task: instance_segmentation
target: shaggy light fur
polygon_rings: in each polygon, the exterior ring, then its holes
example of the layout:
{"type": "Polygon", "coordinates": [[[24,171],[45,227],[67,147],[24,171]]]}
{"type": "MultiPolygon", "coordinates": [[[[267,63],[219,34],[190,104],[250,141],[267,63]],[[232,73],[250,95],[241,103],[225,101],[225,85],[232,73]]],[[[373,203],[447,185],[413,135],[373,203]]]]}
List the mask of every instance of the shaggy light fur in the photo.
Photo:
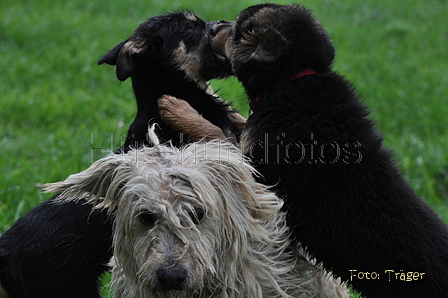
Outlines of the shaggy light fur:
{"type": "Polygon", "coordinates": [[[347,297],[346,288],[305,257],[288,239],[290,232],[285,222],[285,214],[280,210],[284,202],[263,185],[255,182],[253,175],[258,175],[245,159],[239,149],[224,141],[194,143],[180,149],[170,146],[160,145],[155,135],[151,131],[153,146],[120,155],[110,155],[96,162],[83,172],[69,176],[65,181],[45,185],[45,192],[65,190],[61,198],[69,200],[85,198],[97,208],[106,208],[115,214],[113,274],[111,287],[115,297],[347,297]]]}

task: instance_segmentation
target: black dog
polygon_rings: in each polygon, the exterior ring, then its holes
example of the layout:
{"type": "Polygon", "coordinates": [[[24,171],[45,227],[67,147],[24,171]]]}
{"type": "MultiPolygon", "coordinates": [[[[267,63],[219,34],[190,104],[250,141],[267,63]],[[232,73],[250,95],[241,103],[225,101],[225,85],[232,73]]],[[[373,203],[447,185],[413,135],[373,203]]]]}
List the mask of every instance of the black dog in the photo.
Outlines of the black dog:
{"type": "MultiPolygon", "coordinates": [[[[445,224],[422,199],[415,194],[396,167],[391,153],[382,145],[382,138],[350,82],[331,69],[335,53],[331,40],[321,26],[312,16],[310,11],[299,5],[285,5],[265,4],[251,7],[240,13],[235,23],[216,25],[213,44],[217,53],[230,59],[234,73],[244,86],[253,110],[243,134],[241,145],[260,171],[268,185],[275,185],[279,193],[285,196],[289,215],[289,223],[294,229],[293,235],[328,269],[348,282],[365,297],[446,297],[448,290],[448,230],[445,224]]],[[[191,120],[194,114],[191,110],[187,117],[191,120]]]]}
{"type": "Polygon", "coordinates": [[[170,140],[176,145],[181,144],[182,138],[177,132],[173,132],[169,126],[162,122],[158,111],[157,100],[164,95],[180,96],[187,101],[207,119],[214,124],[222,128],[226,137],[232,138],[237,137],[240,132],[238,127],[230,120],[235,113],[227,104],[209,91],[207,81],[214,78],[226,77],[231,70],[229,62],[212,54],[210,46],[210,31],[214,23],[207,23],[200,19],[190,12],[170,14],[164,17],[155,17],[140,25],[133,35],[119,44],[99,60],[99,64],[105,63],[116,66],[116,73],[119,80],[124,81],[131,76],[134,93],[137,101],[137,115],[129,129],[125,144],[121,147],[123,151],[130,146],[138,147],[146,137],[148,126],[156,122],[161,129],[158,133],[160,139],[166,141],[170,140]]]}
{"type": "MultiPolygon", "coordinates": [[[[207,92],[206,80],[223,76],[227,73],[229,65],[211,54],[209,45],[211,27],[215,23],[206,23],[189,12],[180,12],[154,17],[139,26],[135,33],[100,59],[99,63],[117,64],[117,76],[121,81],[131,76],[138,106],[136,118],[130,127],[126,141],[118,153],[127,151],[130,146],[137,146],[146,143],[146,134],[150,121],[158,123],[162,130],[161,136],[166,140],[172,139],[174,143],[179,144],[182,138],[176,133],[171,131],[160,119],[157,108],[157,99],[167,93],[185,98],[207,118],[222,129],[227,137],[233,137],[239,133],[229,118],[234,113],[232,109],[215,96],[207,92]]],[[[100,297],[97,289],[99,276],[108,268],[107,264],[111,256],[112,224],[105,213],[92,212],[91,207],[80,203],[55,204],[57,198],[53,197],[28,213],[14,224],[0,239],[0,282],[11,298],[40,297],[50,298],[55,297],[100,297]]]]}
{"type": "Polygon", "coordinates": [[[81,203],[55,204],[55,196],[32,210],[14,224],[0,239],[0,280],[10,298],[37,297],[91,297],[99,298],[98,287],[98,278],[108,269],[107,265],[112,254],[112,225],[106,213],[97,211],[93,212],[91,206],[81,203]]]}

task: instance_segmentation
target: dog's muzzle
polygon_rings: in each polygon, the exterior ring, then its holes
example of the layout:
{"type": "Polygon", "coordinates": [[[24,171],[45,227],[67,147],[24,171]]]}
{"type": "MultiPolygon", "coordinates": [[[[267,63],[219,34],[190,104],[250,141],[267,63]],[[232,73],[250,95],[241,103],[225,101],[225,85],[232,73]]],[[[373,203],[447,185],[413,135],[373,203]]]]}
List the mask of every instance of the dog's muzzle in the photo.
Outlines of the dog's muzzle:
{"type": "Polygon", "coordinates": [[[230,60],[230,51],[228,43],[234,23],[234,22],[221,21],[212,22],[211,28],[212,44],[212,50],[219,56],[225,59],[230,60]]]}
{"type": "Polygon", "coordinates": [[[233,21],[227,21],[222,20],[218,21],[210,22],[211,24],[212,36],[216,35],[218,32],[228,27],[232,27],[233,26],[235,22],[233,21]]]}

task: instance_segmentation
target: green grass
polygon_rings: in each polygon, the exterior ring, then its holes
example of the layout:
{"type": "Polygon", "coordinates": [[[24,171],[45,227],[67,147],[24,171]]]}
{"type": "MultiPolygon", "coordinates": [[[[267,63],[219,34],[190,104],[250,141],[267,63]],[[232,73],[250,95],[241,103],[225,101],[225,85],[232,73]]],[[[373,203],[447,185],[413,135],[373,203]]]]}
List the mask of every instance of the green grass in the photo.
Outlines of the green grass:
{"type": "MultiPolygon", "coordinates": [[[[1,0],[0,8],[0,234],[8,229],[14,221],[30,209],[50,197],[39,192],[34,185],[38,183],[57,181],[86,168],[92,160],[105,155],[99,148],[115,149],[119,146],[135,113],[135,106],[130,82],[118,83],[112,67],[95,65],[98,58],[133,32],[137,25],[149,17],[181,8],[189,8],[205,20],[234,19],[238,12],[249,5],[262,2],[246,0],[195,1],[85,0],[60,1],[1,0]]],[[[346,0],[306,0],[301,3],[312,9],[334,40],[337,51],[335,68],[353,81],[385,136],[385,144],[395,151],[398,164],[415,190],[448,222],[448,136],[448,74],[447,70],[448,36],[445,23],[448,18],[448,2],[441,0],[409,0],[405,2],[382,0],[362,1],[346,0]]],[[[221,88],[220,95],[231,101],[246,116],[247,108],[242,90],[235,79],[212,83],[215,88],[221,88]]],[[[277,1],[285,5],[289,1],[277,1]]]]}

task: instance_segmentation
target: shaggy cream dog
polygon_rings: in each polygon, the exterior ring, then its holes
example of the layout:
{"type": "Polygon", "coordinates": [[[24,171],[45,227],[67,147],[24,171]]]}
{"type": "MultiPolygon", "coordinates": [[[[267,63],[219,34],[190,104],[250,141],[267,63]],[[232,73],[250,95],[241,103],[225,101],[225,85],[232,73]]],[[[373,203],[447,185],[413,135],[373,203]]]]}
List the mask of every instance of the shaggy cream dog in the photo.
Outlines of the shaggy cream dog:
{"type": "Polygon", "coordinates": [[[111,287],[115,297],[189,297],[348,297],[346,288],[303,255],[300,249],[293,246],[288,237],[290,232],[285,223],[285,214],[279,210],[284,203],[263,185],[254,181],[255,171],[244,158],[240,150],[227,142],[215,141],[204,143],[193,143],[181,149],[160,145],[154,133],[150,131],[153,147],[147,147],[120,155],[113,154],[97,161],[84,171],[70,176],[64,181],[45,185],[46,192],[65,191],[60,197],[72,200],[84,198],[98,208],[107,208],[115,215],[114,252],[111,287]]]}

